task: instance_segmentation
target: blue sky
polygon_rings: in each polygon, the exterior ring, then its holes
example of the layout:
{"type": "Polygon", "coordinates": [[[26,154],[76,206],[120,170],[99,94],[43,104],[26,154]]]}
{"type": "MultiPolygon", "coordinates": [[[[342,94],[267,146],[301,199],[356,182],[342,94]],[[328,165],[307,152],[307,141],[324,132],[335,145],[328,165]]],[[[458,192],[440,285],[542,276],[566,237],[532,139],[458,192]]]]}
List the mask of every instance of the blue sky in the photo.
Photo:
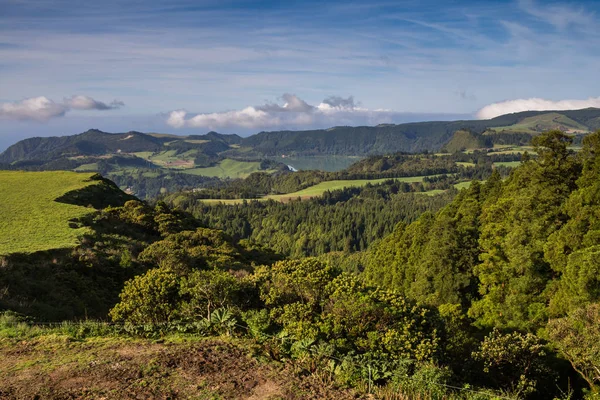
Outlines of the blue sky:
{"type": "Polygon", "coordinates": [[[286,1],[102,1],[0,0],[0,149],[21,137],[72,134],[94,127],[110,131],[140,130],[179,133],[202,133],[212,129],[243,134],[285,128],[293,129],[434,119],[481,118],[524,109],[543,109],[600,106],[600,24],[600,1],[556,2],[526,0],[504,1],[286,1]]]}

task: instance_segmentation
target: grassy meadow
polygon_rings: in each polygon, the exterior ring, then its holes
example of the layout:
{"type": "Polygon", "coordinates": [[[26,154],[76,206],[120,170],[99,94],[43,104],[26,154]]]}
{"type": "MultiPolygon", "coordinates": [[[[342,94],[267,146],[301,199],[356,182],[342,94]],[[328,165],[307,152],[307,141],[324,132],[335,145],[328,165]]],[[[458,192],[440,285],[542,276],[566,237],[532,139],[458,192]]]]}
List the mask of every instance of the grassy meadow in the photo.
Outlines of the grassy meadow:
{"type": "MultiPolygon", "coordinates": [[[[370,184],[379,184],[390,179],[391,178],[384,178],[380,179],[347,180],[335,180],[322,182],[318,184],[296,192],[280,195],[273,195],[267,196],[264,198],[282,201],[286,201],[292,199],[300,198],[305,199],[320,196],[326,191],[330,191],[353,187],[361,187],[370,184]]],[[[417,176],[411,177],[394,178],[395,180],[408,183],[417,182],[422,182],[425,176],[417,176]]]]}
{"type": "Polygon", "coordinates": [[[518,123],[510,126],[496,127],[490,129],[499,132],[504,132],[511,133],[513,132],[537,134],[544,131],[554,129],[563,129],[570,133],[580,133],[587,132],[589,129],[585,126],[565,116],[558,113],[549,113],[525,118],[518,123]]]}
{"type": "MultiPolygon", "coordinates": [[[[391,178],[383,178],[380,179],[346,180],[336,180],[321,182],[317,184],[299,191],[291,193],[275,195],[269,195],[259,199],[254,199],[259,201],[272,200],[285,202],[299,198],[304,199],[321,196],[326,191],[330,191],[353,187],[361,187],[370,184],[379,184],[391,178]]],[[[253,201],[250,199],[204,199],[203,202],[210,204],[215,204],[219,203],[228,204],[239,204],[245,201],[253,201]]],[[[425,176],[410,177],[392,178],[392,179],[407,183],[418,182],[422,182],[425,176]]]]}
{"type": "MultiPolygon", "coordinates": [[[[181,171],[183,172],[191,174],[211,177],[226,178],[244,178],[251,174],[251,173],[260,171],[260,162],[249,162],[230,159],[225,159],[216,165],[211,167],[197,168],[188,169],[181,171]]],[[[272,171],[264,171],[268,173],[272,171]]]]}
{"type": "Polygon", "coordinates": [[[55,200],[68,192],[101,182],[89,180],[93,173],[80,173],[61,171],[29,172],[16,171],[0,171],[0,255],[18,252],[28,253],[44,250],[70,247],[76,245],[78,237],[87,232],[88,228],[69,228],[69,221],[89,214],[93,209],[80,206],[57,202],[55,200]]]}
{"type": "Polygon", "coordinates": [[[331,156],[298,156],[276,157],[269,157],[270,159],[287,164],[298,170],[317,170],[333,172],[340,171],[361,160],[364,157],[353,156],[329,155],[331,156]]]}

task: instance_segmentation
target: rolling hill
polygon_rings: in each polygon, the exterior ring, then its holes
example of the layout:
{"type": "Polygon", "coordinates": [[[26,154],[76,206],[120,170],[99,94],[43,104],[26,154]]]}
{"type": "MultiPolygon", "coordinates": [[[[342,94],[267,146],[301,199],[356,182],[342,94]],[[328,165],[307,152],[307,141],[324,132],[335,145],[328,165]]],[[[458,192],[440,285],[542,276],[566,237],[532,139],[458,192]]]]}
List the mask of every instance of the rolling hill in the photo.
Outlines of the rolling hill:
{"type": "Polygon", "coordinates": [[[415,152],[447,150],[452,152],[463,149],[490,148],[496,145],[526,146],[533,136],[545,130],[558,129],[580,136],[600,128],[600,109],[590,109],[572,111],[526,112],[504,115],[488,120],[442,121],[355,127],[336,127],[318,130],[261,132],[246,138],[212,132],[202,135],[179,136],[168,134],[132,132],[112,134],[94,129],[72,136],[25,139],[11,146],[0,155],[0,169],[47,170],[64,170],[98,172],[113,180],[121,187],[143,198],[154,197],[161,193],[214,184],[220,179],[243,178],[254,172],[263,171],[272,173],[287,170],[280,157],[361,157],[402,152],[415,152]]]}
{"type": "MultiPolygon", "coordinates": [[[[560,129],[568,132],[579,133],[591,132],[600,129],[600,109],[590,108],[576,111],[551,111],[545,112],[533,111],[509,114],[486,120],[440,121],[400,124],[387,124],[370,127],[337,127],[321,130],[261,132],[242,140],[240,148],[262,155],[272,156],[284,154],[303,155],[366,155],[404,152],[437,151],[450,141],[456,131],[465,130],[475,133],[482,133],[491,128],[499,137],[504,133],[533,135],[549,129],[560,129]],[[538,127],[536,131],[531,128],[538,127]]],[[[492,134],[491,142],[497,139],[492,134]]]]}
{"type": "MultiPolygon", "coordinates": [[[[88,157],[95,157],[120,154],[125,155],[154,155],[150,161],[159,160],[163,156],[175,158],[181,155],[194,160],[194,166],[211,166],[225,158],[245,159],[286,154],[305,155],[365,155],[401,152],[413,152],[438,150],[449,142],[457,131],[467,130],[473,133],[493,132],[497,134],[508,133],[534,134],[551,129],[559,129],[572,133],[585,133],[600,129],[600,109],[589,108],[575,111],[524,112],[504,115],[488,120],[438,121],[401,124],[385,124],[369,127],[335,127],[327,129],[298,131],[281,131],[263,132],[244,138],[237,135],[227,135],[211,132],[204,135],[179,136],[166,134],[131,132],[114,134],[92,129],[80,134],[69,136],[25,139],[11,146],[0,155],[0,163],[22,166],[36,165],[42,167],[49,162],[67,158],[71,161],[88,157]]],[[[152,162],[157,166],[164,167],[160,162],[152,162]]]]}
{"type": "Polygon", "coordinates": [[[469,150],[492,147],[494,145],[487,135],[487,137],[483,135],[465,130],[458,130],[453,135],[449,142],[444,145],[441,152],[447,152],[451,153],[469,150]]]}
{"type": "Polygon", "coordinates": [[[84,174],[62,171],[29,172],[17,171],[0,171],[0,245],[0,255],[15,253],[31,253],[44,250],[74,247],[84,234],[90,233],[90,229],[81,225],[77,220],[93,213],[99,208],[120,205],[132,198],[119,190],[113,183],[95,174],[88,173],[84,174]]]}

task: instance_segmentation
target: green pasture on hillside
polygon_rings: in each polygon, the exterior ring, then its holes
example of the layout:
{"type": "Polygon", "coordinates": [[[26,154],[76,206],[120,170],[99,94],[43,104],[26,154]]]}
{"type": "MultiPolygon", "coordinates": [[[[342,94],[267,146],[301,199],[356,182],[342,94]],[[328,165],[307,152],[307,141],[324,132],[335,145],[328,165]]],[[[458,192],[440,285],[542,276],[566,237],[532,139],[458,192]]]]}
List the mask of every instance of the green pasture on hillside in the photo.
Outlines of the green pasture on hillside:
{"type": "MultiPolygon", "coordinates": [[[[283,202],[299,198],[304,199],[321,196],[326,191],[331,191],[351,187],[361,187],[370,184],[379,184],[385,181],[392,179],[403,182],[411,183],[414,182],[422,182],[426,176],[416,176],[414,177],[388,178],[376,179],[352,180],[338,180],[326,181],[296,192],[286,194],[274,195],[269,195],[259,199],[248,199],[245,201],[259,200],[263,201],[269,199],[283,202]]],[[[204,199],[200,201],[210,204],[215,204],[219,203],[228,204],[241,204],[245,199],[204,199]]]]}
{"type": "MultiPolygon", "coordinates": [[[[251,173],[260,171],[260,162],[248,162],[229,159],[225,159],[213,167],[195,168],[181,171],[190,174],[212,177],[225,178],[244,178],[251,174],[251,173]]],[[[270,172],[269,170],[264,172],[270,172]]]]}
{"type": "Polygon", "coordinates": [[[71,191],[80,189],[101,182],[89,180],[93,173],[81,173],[61,171],[30,172],[18,171],[0,171],[0,254],[4,255],[17,252],[27,253],[50,249],[71,247],[76,245],[78,237],[87,232],[89,228],[69,228],[69,221],[86,215],[94,211],[94,209],[53,201],[71,191]]]}
{"type": "Polygon", "coordinates": [[[522,163],[519,161],[510,161],[506,162],[494,162],[493,165],[496,166],[503,166],[511,168],[515,168],[519,166],[522,163]]]}
{"type": "MultiPolygon", "coordinates": [[[[370,184],[379,184],[390,179],[391,178],[383,178],[381,179],[346,180],[338,180],[326,181],[299,191],[291,193],[279,195],[269,195],[264,198],[275,200],[284,201],[291,199],[294,199],[299,197],[305,199],[320,196],[326,191],[330,191],[352,187],[361,187],[370,184]]],[[[413,177],[392,178],[395,180],[408,183],[417,182],[422,182],[425,176],[417,176],[413,177]]]]}
{"type": "Polygon", "coordinates": [[[518,132],[535,134],[552,129],[565,129],[571,133],[580,133],[587,132],[589,129],[585,126],[575,121],[564,115],[557,113],[549,113],[525,118],[518,123],[510,126],[494,127],[490,129],[499,132],[518,132]]]}

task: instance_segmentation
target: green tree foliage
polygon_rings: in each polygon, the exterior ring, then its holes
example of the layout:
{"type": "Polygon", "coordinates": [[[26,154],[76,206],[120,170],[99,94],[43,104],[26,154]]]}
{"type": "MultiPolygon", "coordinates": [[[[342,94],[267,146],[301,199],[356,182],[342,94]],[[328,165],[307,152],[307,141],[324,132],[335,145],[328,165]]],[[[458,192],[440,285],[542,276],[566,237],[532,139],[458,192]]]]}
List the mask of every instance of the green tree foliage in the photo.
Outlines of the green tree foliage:
{"type": "Polygon", "coordinates": [[[126,282],[123,290],[120,295],[120,301],[110,312],[111,318],[115,321],[123,321],[134,325],[155,324],[160,324],[175,320],[179,317],[177,307],[180,299],[179,290],[179,278],[177,274],[167,269],[161,268],[155,268],[140,276],[126,282]]]}
{"type": "Polygon", "coordinates": [[[380,241],[370,252],[365,271],[365,277],[370,283],[400,290],[408,296],[420,302],[433,305],[452,303],[467,305],[476,291],[473,269],[478,260],[479,251],[477,243],[479,232],[479,218],[481,211],[481,186],[475,181],[468,190],[462,191],[452,203],[436,214],[425,213],[415,222],[408,226],[402,224],[397,227],[393,234],[380,241]]]}
{"type": "Polygon", "coordinates": [[[326,289],[331,280],[335,277],[336,273],[332,268],[319,262],[317,259],[309,258],[298,260],[286,260],[275,263],[272,267],[268,267],[257,271],[256,274],[261,283],[261,296],[267,306],[281,306],[291,303],[299,303],[304,304],[315,310],[319,307],[327,294],[326,289]]]}
{"type": "Polygon", "coordinates": [[[572,139],[558,130],[536,136],[533,142],[538,158],[528,158],[503,182],[497,172],[493,173],[485,184],[472,186],[458,195],[453,202],[435,214],[425,213],[416,221],[408,225],[400,223],[392,233],[375,244],[366,258],[364,277],[369,283],[398,290],[410,298],[430,305],[460,304],[479,325],[534,330],[544,325],[549,315],[558,316],[584,302],[594,302],[600,295],[598,287],[600,224],[600,178],[600,132],[585,138],[581,154],[575,154],[567,149],[572,139]]]}
{"type": "Polygon", "coordinates": [[[297,257],[306,256],[314,256],[337,251],[349,252],[365,250],[372,242],[391,232],[394,226],[400,221],[410,222],[417,218],[423,211],[440,209],[454,193],[435,196],[414,195],[402,192],[402,187],[409,184],[396,182],[383,186],[371,186],[328,192],[321,198],[284,203],[272,201],[252,202],[236,205],[210,205],[198,202],[185,209],[193,213],[204,226],[223,230],[237,240],[247,239],[272,249],[278,253],[297,257]]]}
{"type": "Polygon", "coordinates": [[[548,324],[547,332],[549,337],[559,350],[569,361],[573,367],[586,381],[595,395],[600,394],[600,305],[596,303],[572,311],[567,317],[550,320],[548,324]]]}
{"type": "Polygon", "coordinates": [[[178,270],[184,270],[188,268],[242,268],[244,259],[241,249],[233,243],[231,238],[221,231],[203,228],[199,228],[194,231],[185,231],[170,235],[148,246],[138,257],[141,261],[167,268],[178,270]]]}
{"type": "Polygon", "coordinates": [[[493,330],[482,342],[478,351],[473,352],[473,357],[484,364],[484,372],[488,374],[489,379],[499,387],[509,391],[512,395],[519,397],[536,392],[537,384],[548,378],[549,371],[544,360],[547,354],[544,345],[538,337],[532,334],[524,334],[516,332],[504,334],[497,330],[493,330]]]}
{"type": "Polygon", "coordinates": [[[547,238],[563,224],[566,218],[561,207],[575,186],[579,165],[567,149],[571,138],[558,131],[551,131],[535,138],[534,144],[540,159],[527,161],[514,171],[504,184],[497,200],[482,210],[480,239],[481,263],[473,270],[480,282],[479,289],[482,298],[474,302],[470,312],[483,326],[501,326],[527,329],[537,327],[545,321],[547,297],[544,291],[553,277],[552,271],[544,256],[544,245],[547,238]]]}
{"type": "Polygon", "coordinates": [[[600,271],[599,257],[600,245],[600,132],[587,136],[583,141],[583,146],[580,156],[583,166],[583,170],[577,182],[577,188],[565,203],[563,208],[568,217],[568,221],[556,232],[549,236],[545,249],[545,255],[553,270],[562,276],[556,286],[556,292],[550,301],[550,311],[552,316],[564,315],[568,311],[578,307],[587,302],[597,301],[600,297],[598,275],[600,271]]]}
{"type": "Polygon", "coordinates": [[[340,274],[315,259],[281,261],[269,268],[257,270],[255,278],[260,288],[262,298],[269,309],[272,317],[287,333],[297,340],[308,338],[314,340],[325,340],[343,353],[369,354],[373,357],[383,357],[387,359],[409,359],[421,361],[432,360],[438,356],[441,321],[434,311],[417,305],[396,292],[375,290],[366,287],[352,274],[340,274]]]}
{"type": "Polygon", "coordinates": [[[213,311],[219,308],[224,308],[233,307],[240,303],[240,295],[242,291],[242,286],[241,282],[228,272],[216,270],[210,270],[206,271],[193,271],[182,279],[180,289],[180,293],[183,299],[182,308],[182,314],[185,318],[192,319],[196,319],[204,315],[210,320],[213,311]]]}

